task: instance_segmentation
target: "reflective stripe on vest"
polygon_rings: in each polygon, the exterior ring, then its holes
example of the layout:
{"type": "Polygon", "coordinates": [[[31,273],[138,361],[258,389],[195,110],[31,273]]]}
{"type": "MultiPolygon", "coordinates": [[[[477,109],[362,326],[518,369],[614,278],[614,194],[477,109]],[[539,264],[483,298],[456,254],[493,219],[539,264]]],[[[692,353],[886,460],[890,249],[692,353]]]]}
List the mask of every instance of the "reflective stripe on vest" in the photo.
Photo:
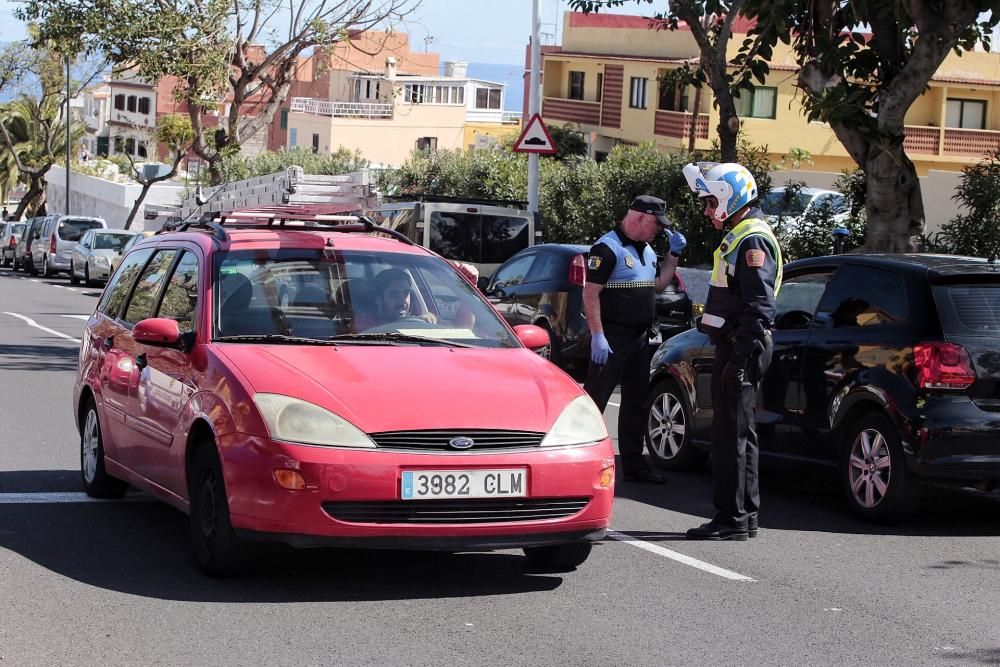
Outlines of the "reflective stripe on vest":
{"type": "Polygon", "coordinates": [[[716,287],[727,288],[728,284],[727,274],[731,275],[735,274],[735,261],[731,261],[741,242],[747,237],[755,234],[763,236],[771,246],[774,253],[777,268],[774,287],[774,293],[776,297],[782,283],[783,267],[783,261],[779,244],[770,227],[766,222],[758,219],[749,218],[740,222],[728,232],[713,255],[713,266],[709,284],[716,287]]]}

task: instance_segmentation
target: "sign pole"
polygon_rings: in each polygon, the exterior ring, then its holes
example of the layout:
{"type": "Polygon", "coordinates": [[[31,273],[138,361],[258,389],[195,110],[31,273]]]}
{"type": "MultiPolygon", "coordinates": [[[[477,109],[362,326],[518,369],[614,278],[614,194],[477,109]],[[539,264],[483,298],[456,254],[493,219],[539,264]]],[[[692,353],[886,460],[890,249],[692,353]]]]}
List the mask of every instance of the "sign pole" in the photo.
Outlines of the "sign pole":
{"type": "MultiPolygon", "coordinates": [[[[540,31],[540,0],[532,0],[532,31],[530,47],[531,59],[529,82],[529,113],[531,117],[539,112],[540,51],[539,37],[540,31]]],[[[535,213],[539,212],[539,157],[537,153],[531,152],[528,158],[528,208],[530,212],[535,213]]]]}

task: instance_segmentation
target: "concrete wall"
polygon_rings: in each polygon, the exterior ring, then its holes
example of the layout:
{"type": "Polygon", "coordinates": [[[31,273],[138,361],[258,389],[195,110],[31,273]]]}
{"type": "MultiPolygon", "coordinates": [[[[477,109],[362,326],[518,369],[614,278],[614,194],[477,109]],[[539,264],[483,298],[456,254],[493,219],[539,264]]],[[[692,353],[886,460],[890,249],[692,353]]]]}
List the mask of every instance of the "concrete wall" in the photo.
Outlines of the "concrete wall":
{"type": "MultiPolygon", "coordinates": [[[[123,228],[129,212],[142,187],[135,183],[122,184],[78,173],[71,173],[70,188],[70,214],[102,217],[110,228],[123,228]]],[[[171,183],[158,183],[151,188],[131,228],[138,230],[144,229],[144,215],[145,204],[179,205],[185,186],[171,183]]],[[[65,213],[65,172],[62,167],[52,166],[47,175],[47,211],[52,214],[65,213]]]]}

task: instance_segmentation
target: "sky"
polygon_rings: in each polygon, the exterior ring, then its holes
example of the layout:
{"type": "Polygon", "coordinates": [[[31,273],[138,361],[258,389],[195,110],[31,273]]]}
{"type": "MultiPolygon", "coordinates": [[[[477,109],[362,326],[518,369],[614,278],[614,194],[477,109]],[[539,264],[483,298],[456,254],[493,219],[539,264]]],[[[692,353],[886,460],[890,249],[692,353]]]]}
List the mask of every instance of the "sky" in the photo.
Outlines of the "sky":
{"type": "MultiPolygon", "coordinates": [[[[500,64],[523,64],[526,45],[530,37],[533,0],[422,0],[418,8],[409,15],[400,29],[410,33],[411,49],[422,51],[426,49],[440,53],[442,61],[465,60],[469,62],[500,64]]],[[[562,12],[570,10],[567,0],[539,0],[541,12],[541,44],[556,44],[561,37],[562,27],[562,12]]],[[[0,42],[20,39],[26,36],[24,25],[11,15],[18,3],[8,0],[0,0],[0,42]]],[[[611,10],[615,13],[648,14],[654,13],[654,7],[663,8],[667,4],[658,0],[655,5],[630,3],[623,8],[611,10]]]]}

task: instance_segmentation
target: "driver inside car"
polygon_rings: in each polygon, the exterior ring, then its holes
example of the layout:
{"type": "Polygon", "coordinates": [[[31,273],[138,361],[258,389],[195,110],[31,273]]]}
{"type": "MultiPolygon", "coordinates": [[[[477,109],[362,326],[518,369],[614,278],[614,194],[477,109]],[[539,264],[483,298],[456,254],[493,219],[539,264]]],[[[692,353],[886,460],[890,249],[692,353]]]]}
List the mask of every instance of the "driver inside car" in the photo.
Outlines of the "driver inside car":
{"type": "Polygon", "coordinates": [[[428,311],[419,315],[412,312],[412,296],[409,277],[402,269],[392,268],[381,271],[375,278],[374,313],[358,313],[358,331],[407,319],[417,318],[433,324],[437,322],[436,316],[428,311]]]}

